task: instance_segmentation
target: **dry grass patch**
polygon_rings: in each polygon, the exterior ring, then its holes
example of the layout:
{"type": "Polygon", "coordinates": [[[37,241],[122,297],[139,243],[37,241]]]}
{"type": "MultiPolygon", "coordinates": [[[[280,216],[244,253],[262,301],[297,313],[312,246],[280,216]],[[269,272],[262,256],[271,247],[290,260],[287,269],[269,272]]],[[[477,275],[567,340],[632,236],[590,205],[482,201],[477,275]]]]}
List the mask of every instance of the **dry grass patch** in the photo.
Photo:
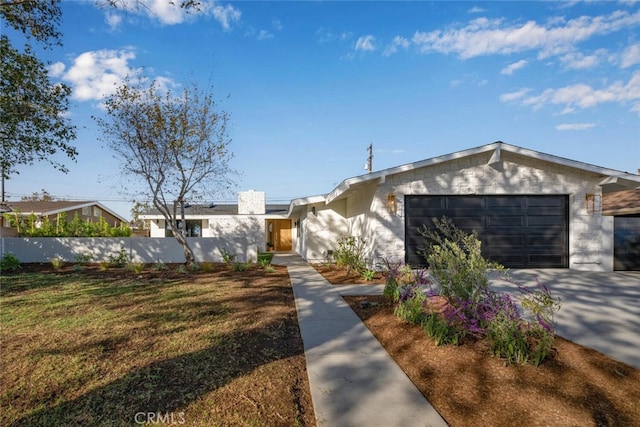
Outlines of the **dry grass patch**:
{"type": "Polygon", "coordinates": [[[0,381],[0,426],[62,425],[130,425],[147,420],[148,414],[189,425],[247,425],[302,426],[315,425],[303,351],[289,279],[285,267],[275,267],[271,274],[254,265],[245,271],[237,272],[224,265],[214,265],[207,271],[178,271],[172,266],[162,272],[148,267],[138,273],[123,269],[100,270],[96,265],[76,272],[70,267],[48,272],[46,266],[25,266],[17,273],[3,274],[0,292],[0,340],[2,347],[0,381]]]}

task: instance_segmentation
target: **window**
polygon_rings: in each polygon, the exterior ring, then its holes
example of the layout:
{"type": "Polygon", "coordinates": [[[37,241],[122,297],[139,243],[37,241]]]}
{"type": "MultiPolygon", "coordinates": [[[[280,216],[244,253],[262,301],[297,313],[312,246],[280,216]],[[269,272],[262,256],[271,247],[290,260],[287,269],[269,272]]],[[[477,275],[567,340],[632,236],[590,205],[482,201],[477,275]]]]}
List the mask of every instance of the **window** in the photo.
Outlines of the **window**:
{"type": "Polygon", "coordinates": [[[93,216],[97,217],[101,217],[102,215],[102,210],[100,208],[96,207],[94,207],[93,210],[93,216]]]}
{"type": "MultiPolygon", "coordinates": [[[[186,223],[187,228],[186,229],[186,237],[202,237],[202,221],[198,220],[187,220],[186,223]]],[[[167,221],[165,231],[165,235],[168,237],[173,237],[174,235],[168,222],[167,221]]],[[[178,224],[179,229],[183,230],[183,223],[179,219],[178,224]]]]}
{"type": "Polygon", "coordinates": [[[90,216],[91,214],[91,208],[90,206],[86,206],[82,208],[82,215],[85,216],[90,216]]]}

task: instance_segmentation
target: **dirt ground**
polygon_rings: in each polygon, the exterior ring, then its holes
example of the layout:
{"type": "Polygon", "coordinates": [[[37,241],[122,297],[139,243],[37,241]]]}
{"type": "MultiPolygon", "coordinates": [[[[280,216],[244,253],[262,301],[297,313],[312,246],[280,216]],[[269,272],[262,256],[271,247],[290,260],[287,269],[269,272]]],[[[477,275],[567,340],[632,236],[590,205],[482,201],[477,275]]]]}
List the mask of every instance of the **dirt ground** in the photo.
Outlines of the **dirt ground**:
{"type": "MultiPolygon", "coordinates": [[[[506,367],[502,360],[483,354],[479,345],[470,342],[458,347],[436,347],[420,328],[406,323],[394,315],[392,304],[382,297],[345,297],[349,304],[408,376],[450,425],[457,426],[640,426],[640,370],[614,360],[596,351],[557,337],[554,344],[554,356],[538,367],[514,365],[506,367]],[[362,309],[359,302],[365,299],[373,303],[369,308],[362,309]]],[[[385,284],[385,278],[379,273],[373,281],[367,282],[358,275],[330,264],[314,264],[314,268],[332,284],[385,284]]]]}
{"type": "MultiPolygon", "coordinates": [[[[451,426],[604,426],[640,426],[640,370],[614,360],[598,352],[557,337],[554,344],[554,355],[538,367],[517,365],[507,366],[502,360],[485,355],[479,343],[468,342],[463,345],[437,347],[418,326],[407,324],[393,314],[393,304],[381,296],[345,297],[345,299],[417,387],[451,426]],[[363,309],[360,304],[364,299],[373,304],[363,309]]],[[[361,279],[332,265],[313,266],[330,282],[336,284],[362,283],[361,279]]],[[[384,278],[380,277],[373,283],[384,283],[384,278]]]]}

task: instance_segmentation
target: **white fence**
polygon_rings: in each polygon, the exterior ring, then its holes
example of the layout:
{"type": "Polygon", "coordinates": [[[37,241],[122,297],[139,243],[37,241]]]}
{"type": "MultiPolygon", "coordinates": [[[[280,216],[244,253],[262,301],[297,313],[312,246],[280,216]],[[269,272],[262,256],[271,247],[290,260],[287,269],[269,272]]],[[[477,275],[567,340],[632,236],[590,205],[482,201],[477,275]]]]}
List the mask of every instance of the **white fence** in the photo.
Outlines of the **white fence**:
{"type": "MultiPolygon", "coordinates": [[[[121,250],[125,251],[133,262],[153,263],[157,262],[172,263],[185,263],[185,258],[182,246],[173,238],[46,238],[0,238],[0,256],[9,253],[13,254],[23,263],[44,263],[56,258],[69,262],[75,262],[78,256],[91,256],[92,262],[108,261],[110,257],[117,255],[121,250]]],[[[234,240],[211,238],[187,238],[198,262],[222,262],[222,250],[236,255],[236,261],[256,261],[258,253],[258,245],[249,243],[246,238],[234,240]]]]}

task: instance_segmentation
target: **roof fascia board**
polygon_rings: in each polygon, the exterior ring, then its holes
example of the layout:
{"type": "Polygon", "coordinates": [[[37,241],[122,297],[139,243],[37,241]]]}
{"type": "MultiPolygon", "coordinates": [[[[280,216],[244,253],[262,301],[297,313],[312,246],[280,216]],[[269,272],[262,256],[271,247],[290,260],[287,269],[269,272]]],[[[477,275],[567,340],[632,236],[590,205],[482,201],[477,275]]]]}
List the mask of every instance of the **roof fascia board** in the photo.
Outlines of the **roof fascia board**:
{"type": "Polygon", "coordinates": [[[287,217],[290,217],[296,209],[310,204],[319,203],[326,203],[326,196],[322,195],[318,195],[314,196],[307,197],[294,199],[290,202],[288,210],[286,214],[287,217]]]}

